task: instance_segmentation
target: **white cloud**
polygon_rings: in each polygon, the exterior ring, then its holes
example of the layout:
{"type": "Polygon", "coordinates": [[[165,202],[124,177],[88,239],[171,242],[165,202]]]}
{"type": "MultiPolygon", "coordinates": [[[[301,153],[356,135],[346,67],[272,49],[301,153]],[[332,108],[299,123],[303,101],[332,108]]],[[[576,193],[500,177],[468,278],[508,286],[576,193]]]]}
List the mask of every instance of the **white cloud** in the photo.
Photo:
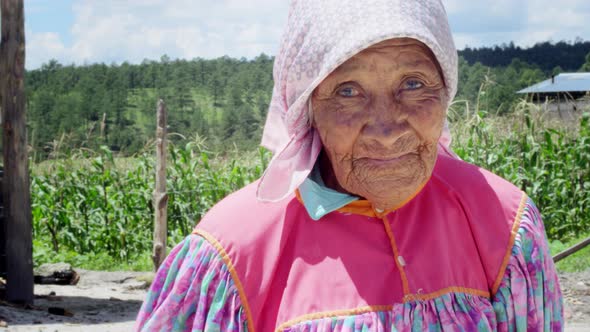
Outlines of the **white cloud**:
{"type": "Polygon", "coordinates": [[[565,0],[558,2],[544,0],[528,1],[527,16],[527,21],[528,33],[521,35],[518,39],[521,44],[526,45],[531,45],[536,42],[548,40],[558,41],[561,40],[573,40],[577,37],[581,37],[586,39],[590,39],[590,27],[587,23],[590,12],[590,2],[577,0],[565,0]]]}
{"type": "Polygon", "coordinates": [[[479,38],[475,36],[469,34],[463,33],[454,33],[453,36],[456,48],[458,49],[462,49],[466,47],[467,46],[471,46],[478,45],[480,42],[479,38]]]}
{"type": "MultiPolygon", "coordinates": [[[[73,23],[67,36],[41,29],[27,32],[27,68],[35,68],[54,57],[63,63],[126,62],[138,63],[145,59],[159,59],[164,53],[172,58],[217,57],[225,55],[250,58],[262,53],[275,54],[287,16],[289,0],[102,0],[77,0],[72,7],[73,23]]],[[[483,0],[476,1],[443,0],[447,10],[457,45],[460,49],[468,45],[473,47],[505,43],[513,41],[518,45],[529,46],[537,42],[549,40],[572,40],[578,36],[590,40],[590,25],[584,22],[590,15],[590,0],[483,0]]]]}
{"type": "Polygon", "coordinates": [[[283,27],[287,16],[288,5],[287,1],[265,0],[240,1],[236,0],[201,0],[197,1],[181,0],[172,1],[158,0],[132,0],[123,2],[116,0],[81,0],[73,5],[74,22],[71,28],[71,46],[59,42],[59,36],[51,34],[55,46],[41,40],[49,37],[32,34],[29,40],[29,52],[36,52],[35,58],[28,67],[33,68],[53,57],[63,62],[87,63],[98,62],[117,62],[126,61],[137,63],[145,59],[158,59],[165,54],[173,58],[190,59],[196,57],[212,58],[225,55],[251,58],[262,53],[275,54],[283,27]],[[61,52],[44,52],[44,47],[56,47],[61,44],[61,52]]]}
{"type": "Polygon", "coordinates": [[[32,31],[27,33],[26,38],[26,68],[36,68],[51,59],[68,59],[68,51],[58,34],[53,32],[44,32],[36,33],[32,31]]]}
{"type": "Polygon", "coordinates": [[[551,40],[555,41],[566,40],[574,40],[577,36],[587,40],[590,39],[590,26],[585,22],[590,15],[590,0],[565,0],[561,1],[547,0],[484,0],[468,2],[459,0],[443,0],[448,13],[457,46],[460,50],[467,45],[475,47],[506,43],[513,41],[518,45],[525,47],[534,45],[536,43],[551,40]]]}

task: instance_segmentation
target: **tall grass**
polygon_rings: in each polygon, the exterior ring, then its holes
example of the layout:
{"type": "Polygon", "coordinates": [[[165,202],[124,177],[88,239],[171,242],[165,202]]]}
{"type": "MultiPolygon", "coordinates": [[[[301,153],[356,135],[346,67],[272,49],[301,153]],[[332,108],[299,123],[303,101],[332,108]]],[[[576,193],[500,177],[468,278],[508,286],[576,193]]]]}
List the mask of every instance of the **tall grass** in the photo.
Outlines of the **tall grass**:
{"type": "MultiPolygon", "coordinates": [[[[151,250],[153,222],[152,194],[154,186],[154,158],[150,152],[142,153],[131,162],[127,160],[122,164],[118,164],[111,151],[103,146],[99,151],[93,152],[86,151],[70,158],[51,161],[34,168],[31,182],[33,226],[40,261],[50,259],[49,249],[56,253],[73,251],[81,255],[104,253],[118,261],[129,261],[151,250]]],[[[189,234],[205,212],[214,204],[228,194],[250,183],[261,175],[269,155],[263,151],[247,153],[237,159],[216,158],[193,141],[185,146],[171,146],[168,161],[168,215],[169,243],[176,243],[189,234]]]]}
{"type": "Polygon", "coordinates": [[[453,145],[455,152],[464,160],[487,169],[503,177],[521,188],[533,199],[541,211],[548,235],[551,239],[568,240],[578,237],[580,233],[590,233],[590,113],[580,114],[579,119],[565,122],[550,117],[534,105],[524,102],[518,104],[514,113],[503,117],[488,116],[485,112],[476,112],[466,120],[457,122],[453,129],[455,141],[453,145]]]}

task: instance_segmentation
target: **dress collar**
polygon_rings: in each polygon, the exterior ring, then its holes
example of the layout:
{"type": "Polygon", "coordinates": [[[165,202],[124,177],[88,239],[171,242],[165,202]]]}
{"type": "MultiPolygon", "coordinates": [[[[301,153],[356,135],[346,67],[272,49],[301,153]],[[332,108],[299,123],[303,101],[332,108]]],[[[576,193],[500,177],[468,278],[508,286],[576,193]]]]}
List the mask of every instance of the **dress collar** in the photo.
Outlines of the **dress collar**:
{"type": "Polygon", "coordinates": [[[299,187],[299,196],[310,217],[314,220],[318,220],[327,214],[348,205],[350,203],[359,200],[358,197],[337,191],[327,187],[323,181],[317,162],[310,174],[299,187]]]}
{"type": "Polygon", "coordinates": [[[349,194],[339,192],[327,187],[323,181],[317,162],[310,174],[296,191],[296,197],[304,206],[309,215],[312,219],[317,221],[324,216],[334,211],[353,214],[362,215],[369,217],[383,218],[388,214],[402,207],[414,198],[424,187],[430,181],[428,180],[420,186],[416,192],[399,205],[390,209],[384,210],[375,209],[369,201],[349,194]]]}

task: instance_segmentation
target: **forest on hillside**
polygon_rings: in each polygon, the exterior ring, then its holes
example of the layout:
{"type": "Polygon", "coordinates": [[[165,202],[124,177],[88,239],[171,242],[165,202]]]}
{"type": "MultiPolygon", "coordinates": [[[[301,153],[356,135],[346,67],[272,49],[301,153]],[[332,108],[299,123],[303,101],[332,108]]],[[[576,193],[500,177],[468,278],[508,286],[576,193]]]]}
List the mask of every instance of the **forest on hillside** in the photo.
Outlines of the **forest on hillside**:
{"type": "MultiPolygon", "coordinates": [[[[102,146],[130,155],[140,151],[153,138],[155,130],[155,106],[158,98],[164,99],[169,109],[169,130],[171,139],[178,144],[198,138],[206,140],[206,144],[212,151],[222,151],[232,147],[251,149],[258,145],[272,90],[272,65],[275,58],[262,54],[253,59],[223,57],[214,59],[173,60],[164,55],[159,61],[145,60],[139,64],[97,64],[81,66],[65,65],[53,60],[38,69],[27,71],[26,77],[29,141],[32,155],[36,161],[63,156],[71,151],[83,149],[95,149],[102,146]]],[[[563,71],[590,71],[590,42],[577,41],[573,42],[541,43],[527,49],[521,49],[513,44],[460,51],[458,100],[478,105],[479,110],[495,114],[509,113],[520,96],[514,92],[563,71]]]]}
{"type": "Polygon", "coordinates": [[[575,72],[580,68],[581,62],[590,52],[590,41],[584,41],[579,37],[573,42],[560,41],[556,43],[552,43],[548,41],[536,44],[529,48],[522,48],[511,42],[507,44],[498,45],[491,47],[472,48],[468,47],[458,52],[464,59],[471,64],[479,62],[486,66],[496,67],[501,66],[508,66],[516,58],[537,66],[546,73],[557,71],[575,72]]]}

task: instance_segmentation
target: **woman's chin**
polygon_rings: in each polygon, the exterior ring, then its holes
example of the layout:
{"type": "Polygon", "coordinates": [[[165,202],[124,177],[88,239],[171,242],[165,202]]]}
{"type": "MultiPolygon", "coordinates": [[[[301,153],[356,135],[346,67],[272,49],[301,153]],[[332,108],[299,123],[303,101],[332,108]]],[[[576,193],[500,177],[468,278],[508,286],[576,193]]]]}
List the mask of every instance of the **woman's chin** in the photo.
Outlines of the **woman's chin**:
{"type": "Polygon", "coordinates": [[[413,197],[422,187],[427,178],[428,177],[420,176],[422,177],[397,178],[379,177],[369,182],[363,191],[364,192],[361,196],[370,201],[375,208],[384,210],[396,208],[403,204],[413,197]]]}

